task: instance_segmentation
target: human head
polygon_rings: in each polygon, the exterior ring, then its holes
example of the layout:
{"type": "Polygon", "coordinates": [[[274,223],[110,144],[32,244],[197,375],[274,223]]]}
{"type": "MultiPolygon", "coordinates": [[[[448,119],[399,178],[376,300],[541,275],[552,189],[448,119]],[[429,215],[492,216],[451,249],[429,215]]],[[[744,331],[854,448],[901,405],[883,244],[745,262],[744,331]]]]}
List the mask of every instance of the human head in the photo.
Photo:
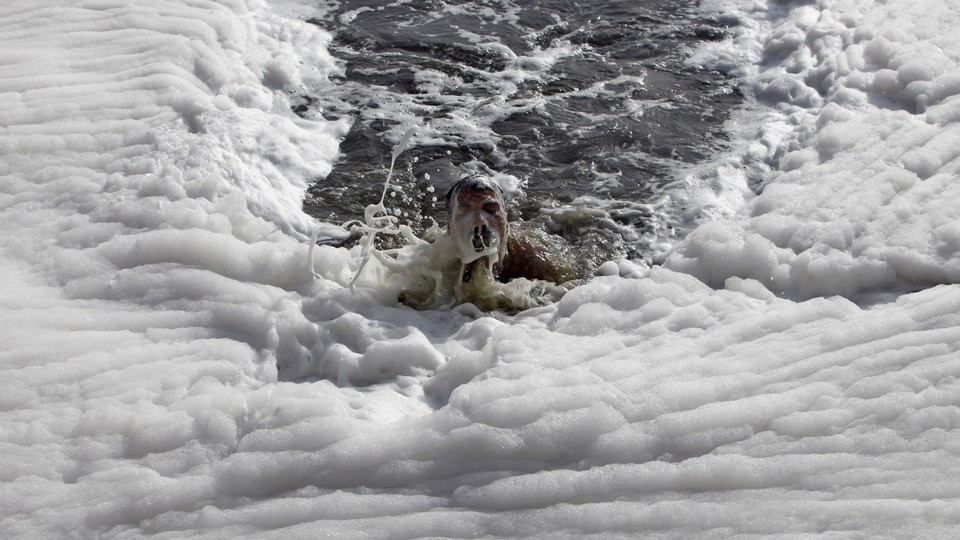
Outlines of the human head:
{"type": "Polygon", "coordinates": [[[446,205],[449,217],[448,232],[457,244],[461,261],[465,264],[470,263],[482,257],[491,257],[492,263],[501,260],[505,252],[508,227],[502,190],[498,184],[488,177],[478,174],[462,178],[451,187],[446,196],[446,205]]]}

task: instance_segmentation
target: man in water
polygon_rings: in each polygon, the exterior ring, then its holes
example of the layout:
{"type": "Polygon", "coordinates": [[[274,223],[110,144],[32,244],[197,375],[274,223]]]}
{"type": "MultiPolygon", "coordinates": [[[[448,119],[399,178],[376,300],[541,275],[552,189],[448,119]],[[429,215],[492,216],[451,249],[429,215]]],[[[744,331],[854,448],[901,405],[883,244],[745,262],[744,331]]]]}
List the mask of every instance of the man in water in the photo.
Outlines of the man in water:
{"type": "Polygon", "coordinates": [[[564,259],[562,251],[549,245],[543,237],[527,231],[512,231],[507,219],[502,190],[498,184],[483,175],[473,175],[461,179],[451,187],[446,196],[446,206],[449,218],[448,233],[455,243],[464,269],[461,278],[462,282],[469,282],[474,272],[485,265],[498,281],[505,283],[516,278],[523,278],[549,281],[559,284],[577,277],[573,267],[564,259]]]}

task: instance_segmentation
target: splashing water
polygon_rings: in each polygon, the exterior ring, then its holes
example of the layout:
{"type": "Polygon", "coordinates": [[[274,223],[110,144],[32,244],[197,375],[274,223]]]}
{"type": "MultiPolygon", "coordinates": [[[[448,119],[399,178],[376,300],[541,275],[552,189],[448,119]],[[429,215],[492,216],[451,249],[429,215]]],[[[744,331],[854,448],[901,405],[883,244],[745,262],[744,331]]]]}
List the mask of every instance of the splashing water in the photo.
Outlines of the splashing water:
{"type": "MultiPolygon", "coordinates": [[[[396,295],[398,300],[416,309],[449,309],[460,304],[468,303],[484,311],[515,312],[557,301],[574,282],[561,286],[549,282],[522,278],[500,284],[493,275],[493,266],[498,260],[498,249],[505,238],[489,237],[481,243],[458,241],[435,222],[418,237],[410,225],[401,223],[398,215],[387,208],[386,203],[396,160],[409,146],[417,131],[415,126],[406,131],[392,151],[390,163],[379,202],[365,207],[363,223],[355,222],[350,226],[360,234],[361,261],[349,285],[353,292],[358,285],[387,291],[396,295]],[[401,246],[387,249],[376,247],[376,238],[381,234],[398,239],[401,246]]],[[[314,251],[320,228],[312,236],[309,257],[310,264],[313,269],[314,251]]]]}
{"type": "MultiPolygon", "coordinates": [[[[364,224],[359,226],[363,235],[360,241],[361,249],[363,256],[359,267],[350,284],[351,290],[355,289],[356,283],[370,259],[371,255],[376,256],[385,267],[399,269],[409,265],[396,265],[407,257],[401,257],[402,249],[379,251],[374,248],[374,240],[377,233],[381,233],[393,236],[400,236],[412,245],[421,246],[425,249],[428,243],[416,237],[408,225],[399,223],[399,218],[389,213],[385,205],[386,198],[397,157],[406,149],[417,130],[415,126],[407,130],[392,152],[390,166],[384,184],[380,200],[377,204],[367,205],[364,214],[364,224]]],[[[432,271],[426,274],[432,276],[432,271]]]]}

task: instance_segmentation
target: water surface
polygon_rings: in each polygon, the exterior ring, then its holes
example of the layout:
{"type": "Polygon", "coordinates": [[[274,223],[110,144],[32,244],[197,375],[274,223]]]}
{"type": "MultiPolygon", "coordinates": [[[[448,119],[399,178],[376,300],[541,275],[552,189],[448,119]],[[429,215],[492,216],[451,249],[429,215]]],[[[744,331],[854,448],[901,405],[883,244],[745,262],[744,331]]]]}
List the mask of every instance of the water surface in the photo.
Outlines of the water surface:
{"type": "Polygon", "coordinates": [[[729,112],[741,99],[732,82],[719,73],[694,68],[683,62],[694,46],[723,37],[722,24],[697,14],[696,3],[685,0],[647,1],[407,1],[348,0],[332,3],[325,16],[310,21],[334,33],[331,52],[345,63],[345,78],[322,95],[304,96],[299,113],[355,120],[332,172],[307,192],[304,210],[324,221],[339,223],[361,218],[365,206],[379,199],[392,148],[410,125],[421,126],[412,148],[400,157],[390,201],[396,211],[417,226],[434,218],[443,223],[442,195],[458,174],[476,169],[495,175],[508,189],[512,219],[534,224],[586,248],[587,257],[598,260],[620,257],[649,258],[649,243],[673,235],[671,211],[658,204],[684,172],[725,148],[723,125],[729,112]]]}

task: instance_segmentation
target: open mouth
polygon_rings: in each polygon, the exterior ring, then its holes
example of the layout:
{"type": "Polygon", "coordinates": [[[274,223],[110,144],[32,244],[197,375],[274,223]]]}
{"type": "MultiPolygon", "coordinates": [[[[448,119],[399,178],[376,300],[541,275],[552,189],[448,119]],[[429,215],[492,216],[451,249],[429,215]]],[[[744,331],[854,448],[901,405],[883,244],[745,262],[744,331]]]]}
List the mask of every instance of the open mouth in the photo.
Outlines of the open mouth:
{"type": "Polygon", "coordinates": [[[501,240],[500,236],[496,230],[488,225],[480,224],[462,231],[462,234],[457,236],[460,258],[463,263],[469,263],[479,258],[486,256],[492,256],[494,262],[496,262],[501,240]]]}
{"type": "Polygon", "coordinates": [[[491,231],[489,227],[485,225],[474,227],[472,237],[472,243],[474,250],[478,253],[484,252],[493,247],[496,241],[496,235],[491,231]]]}

